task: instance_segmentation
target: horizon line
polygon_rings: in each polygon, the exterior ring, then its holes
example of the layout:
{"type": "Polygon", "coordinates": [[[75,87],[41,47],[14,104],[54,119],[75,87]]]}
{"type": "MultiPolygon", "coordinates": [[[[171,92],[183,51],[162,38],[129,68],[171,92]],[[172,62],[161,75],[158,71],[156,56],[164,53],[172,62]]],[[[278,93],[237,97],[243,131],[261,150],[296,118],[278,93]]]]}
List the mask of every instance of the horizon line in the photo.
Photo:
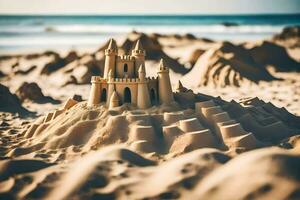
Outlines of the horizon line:
{"type": "Polygon", "coordinates": [[[280,13],[277,12],[273,13],[214,13],[216,14],[210,13],[167,13],[169,14],[162,13],[125,13],[121,14],[111,13],[104,14],[92,13],[0,13],[0,16],[254,16],[252,15],[260,16],[289,15],[300,15],[300,12],[290,13],[280,13]]]}

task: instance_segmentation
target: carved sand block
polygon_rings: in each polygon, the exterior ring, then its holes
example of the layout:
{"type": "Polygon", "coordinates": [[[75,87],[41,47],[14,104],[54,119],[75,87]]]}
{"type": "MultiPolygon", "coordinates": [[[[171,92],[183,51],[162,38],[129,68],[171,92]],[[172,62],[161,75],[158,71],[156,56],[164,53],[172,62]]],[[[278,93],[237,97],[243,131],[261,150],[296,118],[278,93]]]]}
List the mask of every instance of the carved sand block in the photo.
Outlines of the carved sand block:
{"type": "Polygon", "coordinates": [[[131,141],[144,140],[149,142],[153,142],[155,139],[155,132],[152,126],[146,126],[134,125],[131,130],[130,135],[130,139],[131,141]]]}
{"type": "Polygon", "coordinates": [[[202,114],[204,117],[204,119],[202,119],[208,123],[208,124],[212,126],[213,124],[213,118],[212,118],[214,114],[216,114],[224,112],[220,106],[215,106],[213,107],[202,108],[201,110],[202,114]]]}
{"type": "Polygon", "coordinates": [[[208,100],[210,101],[196,102],[195,105],[195,112],[199,114],[203,113],[202,112],[201,109],[204,108],[211,107],[215,106],[215,104],[213,100],[208,100]]]}
{"type": "Polygon", "coordinates": [[[227,122],[232,120],[228,114],[227,112],[224,112],[220,113],[212,115],[213,127],[216,134],[219,139],[222,139],[222,134],[221,136],[220,130],[218,124],[218,123],[227,122]]]}
{"type": "Polygon", "coordinates": [[[177,122],[182,119],[184,118],[184,116],[183,112],[165,112],[164,115],[164,120],[166,125],[167,125],[177,122]]]}
{"type": "Polygon", "coordinates": [[[248,150],[256,148],[257,146],[261,144],[262,143],[258,141],[252,133],[249,133],[244,135],[236,137],[235,137],[225,142],[228,147],[242,147],[248,150]]]}
{"type": "Polygon", "coordinates": [[[278,122],[278,121],[275,117],[271,116],[270,116],[268,117],[267,117],[261,120],[259,120],[259,123],[263,125],[268,125],[278,122]]]}
{"type": "Polygon", "coordinates": [[[170,149],[170,152],[178,152],[176,151],[182,152],[191,151],[195,149],[202,148],[210,147],[214,147],[216,146],[215,139],[210,130],[208,129],[204,129],[204,130],[192,132],[187,133],[180,136],[175,140],[170,149]]]}
{"type": "Polygon", "coordinates": [[[78,103],[77,101],[71,98],[69,98],[65,103],[63,107],[63,109],[68,110],[69,109],[78,103]]]}
{"type": "Polygon", "coordinates": [[[139,152],[148,153],[153,152],[153,147],[151,146],[154,146],[147,141],[145,140],[139,140],[137,141],[133,141],[135,142],[131,143],[130,148],[135,151],[139,152]]]}
{"type": "Polygon", "coordinates": [[[107,121],[106,126],[107,128],[111,128],[119,125],[124,123],[126,121],[126,117],[122,115],[117,115],[115,116],[110,116],[107,121]]]}
{"type": "Polygon", "coordinates": [[[55,113],[51,112],[49,113],[48,113],[44,120],[44,123],[46,123],[52,120],[53,114],[55,113]]]}
{"type": "Polygon", "coordinates": [[[127,115],[126,119],[127,119],[129,123],[131,123],[137,121],[143,121],[144,124],[150,124],[150,115],[148,114],[134,114],[130,115],[127,115]]]}
{"type": "Polygon", "coordinates": [[[258,138],[262,140],[271,139],[271,140],[276,139],[280,139],[286,137],[288,137],[290,133],[290,129],[284,125],[281,121],[276,121],[273,123],[266,125],[265,126],[256,121],[254,117],[249,114],[245,114],[239,119],[241,123],[242,123],[246,130],[251,130],[258,138]],[[268,134],[268,133],[272,133],[273,134],[268,134]]]}
{"type": "Polygon", "coordinates": [[[41,124],[37,127],[32,136],[33,137],[35,137],[41,134],[50,124],[48,123],[44,124],[41,124]]]}
{"type": "Polygon", "coordinates": [[[39,124],[35,124],[35,123],[31,125],[29,129],[26,130],[28,131],[26,131],[24,136],[26,137],[24,138],[31,138],[35,132],[36,130],[39,126],[39,124]]]}
{"type": "Polygon", "coordinates": [[[52,117],[52,121],[53,120],[65,111],[66,110],[62,109],[60,110],[56,110],[53,115],[52,117]]]}
{"type": "Polygon", "coordinates": [[[182,130],[180,130],[178,126],[175,124],[167,126],[163,126],[163,135],[165,140],[168,145],[172,144],[176,137],[178,137],[178,136],[183,134],[182,130]]]}
{"type": "Polygon", "coordinates": [[[180,120],[179,122],[179,126],[182,131],[187,132],[197,131],[205,129],[202,127],[204,126],[202,126],[197,118],[189,118],[191,119],[180,120]]]}
{"type": "Polygon", "coordinates": [[[223,139],[225,141],[231,138],[243,135],[248,134],[242,127],[240,123],[233,123],[235,124],[224,125],[220,127],[220,131],[223,139]]]}

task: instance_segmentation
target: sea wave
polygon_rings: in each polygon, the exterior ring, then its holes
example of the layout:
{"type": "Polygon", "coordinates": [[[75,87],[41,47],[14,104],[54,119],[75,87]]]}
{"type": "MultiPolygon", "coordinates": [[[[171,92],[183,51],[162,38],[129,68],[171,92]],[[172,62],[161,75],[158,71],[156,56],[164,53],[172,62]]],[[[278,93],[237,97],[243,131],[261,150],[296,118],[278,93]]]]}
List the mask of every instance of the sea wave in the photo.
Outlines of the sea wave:
{"type": "Polygon", "coordinates": [[[195,33],[193,34],[202,33],[277,33],[281,31],[285,26],[259,25],[244,25],[236,26],[214,25],[180,25],[158,26],[140,25],[136,26],[124,25],[90,25],[74,24],[72,25],[66,25],[44,26],[0,26],[0,34],[27,34],[50,33],[58,33],[81,34],[95,33],[104,34],[122,34],[130,32],[134,30],[136,31],[148,33],[159,33],[166,34],[177,33],[181,34],[190,33],[195,33]]]}

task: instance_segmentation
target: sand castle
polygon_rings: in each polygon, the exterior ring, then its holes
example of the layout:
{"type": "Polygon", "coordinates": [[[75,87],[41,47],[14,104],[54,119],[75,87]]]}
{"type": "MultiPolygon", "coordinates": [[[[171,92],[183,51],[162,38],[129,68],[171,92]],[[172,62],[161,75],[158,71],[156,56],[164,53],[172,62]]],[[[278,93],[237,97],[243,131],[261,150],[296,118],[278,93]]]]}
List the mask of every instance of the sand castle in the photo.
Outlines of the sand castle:
{"type": "Polygon", "coordinates": [[[105,58],[104,73],[103,77],[99,76],[93,76],[91,80],[92,85],[88,102],[88,106],[96,105],[100,103],[104,103],[111,108],[119,106],[125,103],[130,103],[142,109],[148,108],[152,105],[168,103],[174,101],[169,74],[169,70],[165,65],[163,60],[160,61],[157,72],[158,76],[156,77],[146,77],[145,58],[146,53],[143,49],[139,40],[136,43],[135,47],[132,51],[131,55],[118,55],[118,49],[115,40],[111,39],[107,48],[105,51],[105,58]]]}

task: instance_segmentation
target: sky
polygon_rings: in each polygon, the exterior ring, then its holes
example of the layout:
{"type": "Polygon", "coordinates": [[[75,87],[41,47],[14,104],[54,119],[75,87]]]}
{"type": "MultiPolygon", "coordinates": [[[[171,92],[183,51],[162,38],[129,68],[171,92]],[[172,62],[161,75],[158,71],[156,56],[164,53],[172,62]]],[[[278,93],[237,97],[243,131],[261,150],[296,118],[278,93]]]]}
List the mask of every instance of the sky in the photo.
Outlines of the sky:
{"type": "Polygon", "coordinates": [[[0,0],[0,14],[91,14],[97,15],[118,14],[267,14],[300,13],[300,0],[0,0]]]}

